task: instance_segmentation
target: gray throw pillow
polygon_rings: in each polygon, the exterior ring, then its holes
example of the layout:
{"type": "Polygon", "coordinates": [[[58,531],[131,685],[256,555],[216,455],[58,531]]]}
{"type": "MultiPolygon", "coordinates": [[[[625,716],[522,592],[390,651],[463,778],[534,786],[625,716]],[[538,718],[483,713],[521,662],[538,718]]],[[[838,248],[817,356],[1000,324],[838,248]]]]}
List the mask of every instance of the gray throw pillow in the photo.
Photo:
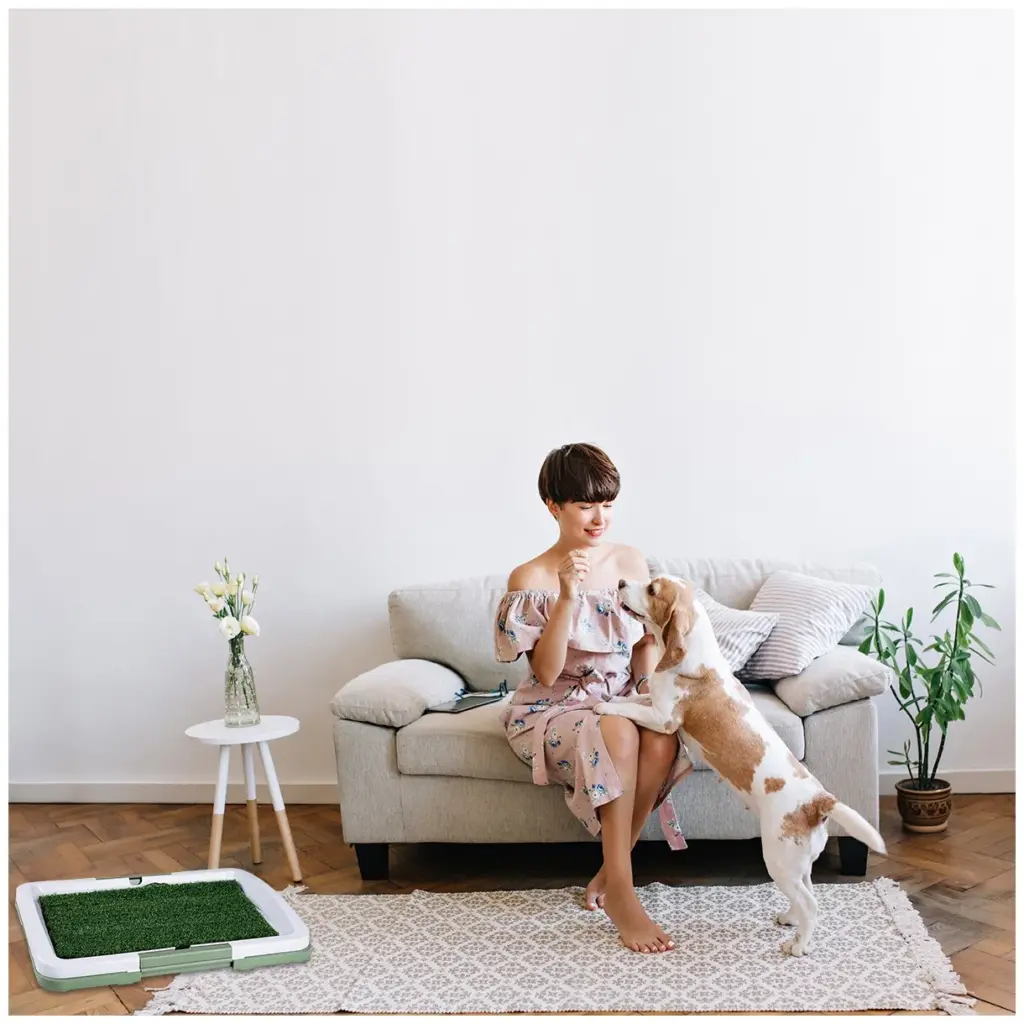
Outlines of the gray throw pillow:
{"type": "Polygon", "coordinates": [[[707,612],[717,642],[732,671],[738,673],[770,634],[778,621],[778,614],[734,609],[720,603],[702,590],[695,588],[694,595],[707,612]]]}
{"type": "Polygon", "coordinates": [[[741,672],[742,678],[773,681],[799,674],[816,658],[835,647],[852,628],[872,599],[874,593],[870,587],[832,581],[785,570],[777,570],[770,575],[753,599],[750,611],[778,614],[778,623],[741,672]]]}

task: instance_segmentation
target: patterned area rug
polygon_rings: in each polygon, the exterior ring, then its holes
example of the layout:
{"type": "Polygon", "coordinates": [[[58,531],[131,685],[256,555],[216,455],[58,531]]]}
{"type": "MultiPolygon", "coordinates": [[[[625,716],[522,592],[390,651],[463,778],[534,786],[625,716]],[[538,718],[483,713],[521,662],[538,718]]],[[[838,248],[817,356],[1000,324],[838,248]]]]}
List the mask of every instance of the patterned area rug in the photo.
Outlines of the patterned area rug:
{"type": "Polygon", "coordinates": [[[652,884],[637,890],[650,915],[667,929],[678,948],[662,955],[639,955],[624,948],[606,915],[582,909],[582,889],[444,893],[418,891],[401,895],[301,895],[301,887],[285,890],[286,898],[310,927],[313,950],[309,962],[242,972],[224,970],[179,976],[138,1013],[151,1015],[177,1011],[196,1013],[484,1013],[564,1011],[846,1011],[866,1009],[911,1009],[971,1013],[972,1000],[904,892],[890,878],[860,883],[816,885],[820,916],[810,953],[799,959],[782,954],[779,946],[793,931],[773,923],[788,903],[773,884],[710,887],[652,884]]]}

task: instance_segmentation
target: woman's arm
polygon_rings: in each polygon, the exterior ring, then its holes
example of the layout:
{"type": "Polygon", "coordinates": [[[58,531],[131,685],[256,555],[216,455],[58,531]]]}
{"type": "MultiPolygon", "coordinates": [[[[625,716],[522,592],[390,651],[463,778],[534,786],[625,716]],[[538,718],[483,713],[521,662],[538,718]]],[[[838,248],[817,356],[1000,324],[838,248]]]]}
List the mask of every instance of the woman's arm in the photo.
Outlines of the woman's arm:
{"type": "Polygon", "coordinates": [[[654,636],[646,633],[632,649],[631,668],[631,676],[634,681],[638,681],[637,692],[646,693],[648,689],[648,679],[653,673],[658,661],[658,651],[654,636]]]}
{"type": "Polygon", "coordinates": [[[560,596],[556,601],[549,616],[548,621],[537,644],[527,655],[534,675],[540,684],[546,687],[552,686],[561,673],[565,665],[572,618],[573,601],[560,596]]]}

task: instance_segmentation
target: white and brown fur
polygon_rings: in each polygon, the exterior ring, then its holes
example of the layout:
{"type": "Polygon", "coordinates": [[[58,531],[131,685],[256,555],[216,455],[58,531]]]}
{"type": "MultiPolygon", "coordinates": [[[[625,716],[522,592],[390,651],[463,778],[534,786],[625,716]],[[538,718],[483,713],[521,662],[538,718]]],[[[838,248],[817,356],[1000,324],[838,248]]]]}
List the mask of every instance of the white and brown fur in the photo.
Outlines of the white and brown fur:
{"type": "Polygon", "coordinates": [[[831,816],[844,830],[878,853],[886,852],[882,837],[860,814],[837,800],[793,755],[753,703],[745,687],[736,680],[720,650],[705,609],[693,597],[691,586],[681,578],[661,575],[649,582],[618,583],[622,604],[653,627],[661,656],[644,697],[618,699],[595,706],[598,713],[624,716],[655,732],[677,732],[690,754],[697,753],[733,788],[745,805],[759,815],[763,857],[770,875],[791,904],[777,919],[779,924],[796,926],[796,933],[782,945],[783,952],[798,956],[806,953],[816,924],[817,903],[812,891],[811,868],[827,842],[827,821],[831,816]]]}

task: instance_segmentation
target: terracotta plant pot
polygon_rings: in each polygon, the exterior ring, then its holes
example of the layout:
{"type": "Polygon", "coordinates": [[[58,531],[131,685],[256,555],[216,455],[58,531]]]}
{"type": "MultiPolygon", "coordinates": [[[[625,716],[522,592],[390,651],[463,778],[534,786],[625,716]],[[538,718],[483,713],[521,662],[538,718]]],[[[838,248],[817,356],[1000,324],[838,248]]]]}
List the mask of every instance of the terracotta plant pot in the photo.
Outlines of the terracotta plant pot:
{"type": "Polygon", "coordinates": [[[896,783],[897,797],[897,804],[906,830],[918,833],[931,833],[946,830],[952,809],[951,783],[938,778],[933,781],[932,788],[925,790],[918,789],[916,781],[904,780],[896,783]]]}

